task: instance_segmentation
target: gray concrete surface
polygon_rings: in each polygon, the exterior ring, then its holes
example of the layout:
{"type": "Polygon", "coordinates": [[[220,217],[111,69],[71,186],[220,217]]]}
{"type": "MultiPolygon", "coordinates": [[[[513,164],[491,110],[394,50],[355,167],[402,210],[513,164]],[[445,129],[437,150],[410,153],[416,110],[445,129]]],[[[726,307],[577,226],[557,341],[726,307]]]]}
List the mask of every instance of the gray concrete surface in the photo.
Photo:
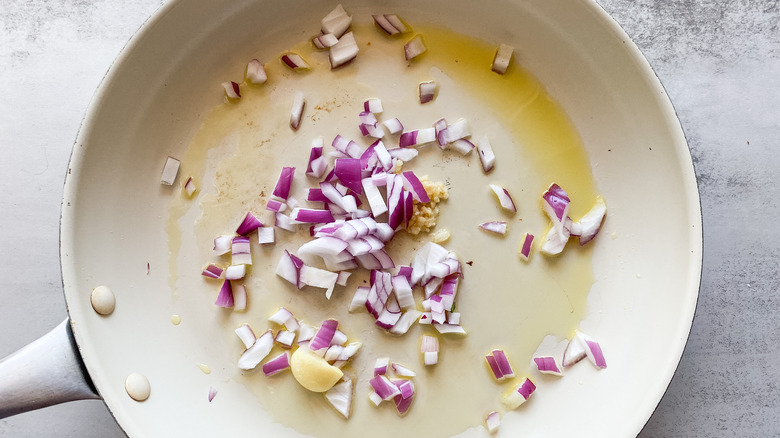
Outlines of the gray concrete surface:
{"type": "MultiPolygon", "coordinates": [[[[690,144],[702,197],[705,239],[703,282],[693,329],[682,362],[665,396],[640,437],[780,437],[780,289],[778,233],[777,172],[780,168],[780,8],[775,0],[600,0],[605,9],[614,16],[644,52],[664,84],[678,112],[690,144]]],[[[0,243],[0,358],[40,335],[67,317],[60,287],[57,220],[66,164],[81,118],[105,70],[134,31],[159,5],[162,0],[3,0],[0,4],[0,243]]],[[[0,437],[119,437],[123,435],[101,402],[89,401],[58,406],[0,421],[0,437]]]]}

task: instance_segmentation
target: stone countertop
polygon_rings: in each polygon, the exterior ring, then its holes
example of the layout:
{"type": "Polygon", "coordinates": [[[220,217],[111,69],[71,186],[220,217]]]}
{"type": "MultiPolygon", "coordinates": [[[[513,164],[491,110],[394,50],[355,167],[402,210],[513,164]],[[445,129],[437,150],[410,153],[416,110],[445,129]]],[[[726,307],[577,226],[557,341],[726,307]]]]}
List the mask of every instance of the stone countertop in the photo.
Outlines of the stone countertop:
{"type": "MultiPolygon", "coordinates": [[[[673,101],[688,138],[701,193],[705,240],[703,283],[691,334],[676,376],[640,437],[688,437],[777,436],[780,432],[780,249],[774,215],[778,211],[776,175],[780,172],[780,128],[780,4],[773,0],[599,0],[602,5],[620,23],[649,59],[673,101]]],[[[3,274],[0,280],[0,357],[6,356],[56,325],[66,317],[58,260],[58,224],[62,185],[70,150],[83,115],[106,69],[136,29],[160,6],[162,0],[3,0],[0,4],[0,191],[0,264],[3,274]]],[[[101,401],[80,401],[0,420],[0,437],[124,437],[101,401]]]]}

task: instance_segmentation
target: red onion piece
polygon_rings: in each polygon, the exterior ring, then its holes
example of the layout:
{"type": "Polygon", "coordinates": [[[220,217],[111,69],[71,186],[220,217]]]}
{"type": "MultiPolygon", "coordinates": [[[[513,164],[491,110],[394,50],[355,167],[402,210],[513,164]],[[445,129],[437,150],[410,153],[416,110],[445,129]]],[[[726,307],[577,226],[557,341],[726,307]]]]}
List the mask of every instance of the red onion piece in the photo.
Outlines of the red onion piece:
{"type": "Polygon", "coordinates": [[[381,358],[377,358],[375,363],[374,370],[374,376],[381,375],[385,375],[387,374],[390,361],[389,357],[385,357],[381,358]]]}
{"type": "Polygon", "coordinates": [[[409,309],[403,313],[393,327],[389,329],[390,333],[397,335],[402,335],[408,332],[408,331],[414,323],[418,321],[422,314],[423,313],[415,309],[409,309]]]}
{"type": "Polygon", "coordinates": [[[505,44],[500,44],[496,52],[493,62],[492,67],[492,71],[503,75],[506,71],[511,61],[514,49],[513,47],[505,44]]]}
{"type": "Polygon", "coordinates": [[[268,319],[269,321],[279,325],[284,325],[289,319],[293,317],[292,313],[284,307],[282,307],[270,317],[268,319]]]}
{"type": "Polygon", "coordinates": [[[381,193],[376,185],[374,185],[371,178],[366,178],[362,180],[362,186],[373,215],[377,217],[386,212],[387,212],[387,206],[381,193]]]}
{"type": "Polygon", "coordinates": [[[244,285],[240,283],[238,283],[232,286],[233,290],[233,296],[234,300],[233,311],[242,311],[246,309],[247,305],[248,298],[248,294],[244,285]]]}
{"type": "Polygon", "coordinates": [[[268,330],[255,341],[253,345],[246,350],[244,352],[238,360],[238,368],[244,370],[250,370],[255,368],[270,352],[273,347],[274,339],[272,331],[268,330]]]}
{"type": "Polygon", "coordinates": [[[590,211],[583,216],[577,224],[582,228],[579,234],[579,241],[580,245],[586,244],[596,236],[600,230],[606,213],[606,205],[603,199],[600,196],[590,211]]]}
{"type": "Polygon", "coordinates": [[[490,184],[489,186],[496,196],[500,203],[501,207],[508,211],[516,212],[517,210],[513,201],[508,191],[504,188],[500,186],[494,184],[490,184]]]}
{"type": "Polygon", "coordinates": [[[357,288],[349,307],[349,312],[354,312],[358,311],[362,309],[366,309],[366,303],[370,288],[365,286],[361,286],[357,288]]]}
{"type": "Polygon", "coordinates": [[[290,121],[290,125],[293,130],[297,130],[299,128],[302,117],[303,111],[305,107],[305,99],[303,93],[299,91],[295,93],[292,105],[291,112],[290,121]]]}
{"type": "Polygon", "coordinates": [[[301,260],[285,250],[281,257],[276,270],[276,274],[286,280],[300,289],[304,286],[300,278],[300,270],[303,265],[301,260]]]}
{"type": "Polygon", "coordinates": [[[161,175],[161,185],[172,185],[176,178],[180,166],[180,162],[178,159],[171,157],[167,157],[161,175]]]}
{"type": "Polygon", "coordinates": [[[213,387],[209,387],[208,400],[210,402],[212,402],[215,397],[217,393],[217,390],[213,387]]]}
{"type": "Polygon", "coordinates": [[[521,245],[519,254],[523,260],[528,261],[530,257],[530,253],[531,251],[534,238],[534,234],[526,233],[521,241],[521,245]]]}
{"type": "Polygon", "coordinates": [[[434,321],[432,325],[440,334],[449,334],[466,335],[465,329],[461,326],[456,324],[442,323],[437,323],[434,321]]]}
{"type": "Polygon", "coordinates": [[[252,59],[247,65],[245,72],[245,82],[256,85],[263,84],[267,81],[267,75],[263,65],[260,61],[256,59],[252,59]]]}
{"type": "Polygon", "coordinates": [[[484,172],[486,173],[490,172],[493,168],[495,164],[495,157],[494,153],[487,136],[483,136],[477,143],[477,149],[481,164],[484,172]]]}
{"type": "Polygon", "coordinates": [[[338,37],[332,34],[323,34],[313,38],[313,42],[315,46],[319,49],[323,49],[330,48],[338,42],[338,37]]]}
{"type": "Polygon", "coordinates": [[[405,44],[404,49],[405,59],[408,61],[416,57],[421,55],[427,51],[427,47],[425,45],[421,35],[418,34],[405,44]]]}
{"type": "Polygon", "coordinates": [[[391,382],[396,385],[401,393],[393,398],[398,414],[403,416],[408,412],[414,399],[415,392],[413,383],[411,380],[399,379],[391,382]]]}
{"type": "Polygon", "coordinates": [[[351,276],[351,272],[347,271],[342,271],[338,273],[336,284],[342,286],[346,286],[347,281],[350,276],[351,276]]]}
{"type": "Polygon", "coordinates": [[[275,243],[275,233],[274,228],[268,227],[261,227],[263,228],[258,228],[257,233],[258,239],[258,243],[262,245],[271,244],[275,243]]]}
{"type": "Polygon", "coordinates": [[[310,65],[299,55],[295,53],[287,53],[281,56],[281,60],[285,65],[294,70],[305,70],[310,69],[310,65]]]}
{"type": "MultiPolygon", "coordinates": [[[[415,130],[402,133],[399,142],[399,146],[402,148],[414,147],[427,144],[436,140],[435,135],[435,128],[431,127],[418,130],[415,130]]],[[[392,151],[388,151],[392,155],[392,151]]]]}
{"type": "Polygon", "coordinates": [[[555,358],[551,356],[541,356],[539,357],[534,357],[533,360],[537,368],[540,373],[556,375],[557,376],[562,376],[563,374],[555,358]]]}
{"type": "Polygon", "coordinates": [[[399,160],[403,162],[407,162],[418,156],[419,152],[417,150],[408,148],[402,148],[401,147],[397,148],[389,149],[388,152],[393,159],[399,160]]]}
{"type": "Polygon", "coordinates": [[[300,280],[306,285],[319,288],[326,289],[325,295],[327,299],[330,299],[334,288],[338,279],[338,274],[334,272],[329,271],[305,265],[300,270],[300,280]]]}
{"type": "Polygon", "coordinates": [[[436,92],[437,86],[436,82],[432,81],[428,81],[426,82],[421,82],[418,87],[419,100],[420,104],[428,103],[434,100],[436,92]]]}
{"type": "Polygon", "coordinates": [[[383,124],[390,134],[396,134],[403,131],[404,128],[403,125],[398,118],[393,118],[382,122],[383,124]]]}
{"type": "Polygon", "coordinates": [[[331,319],[324,321],[312,339],[308,347],[315,351],[329,347],[335,333],[338,327],[338,321],[331,319]]]}
{"type": "Polygon", "coordinates": [[[214,264],[209,264],[202,272],[202,276],[209,278],[217,279],[221,277],[223,269],[218,266],[214,264]]]}
{"type": "Polygon", "coordinates": [[[352,380],[348,379],[347,379],[335,385],[324,394],[329,403],[340,413],[347,419],[350,417],[351,408],[353,396],[353,392],[352,387],[353,387],[352,380]]]}
{"type": "Polygon", "coordinates": [[[221,287],[217,296],[217,301],[213,302],[218,306],[228,308],[233,307],[233,289],[230,284],[230,280],[225,280],[222,284],[222,289],[221,287]]]}
{"type": "Polygon", "coordinates": [[[437,133],[437,140],[440,145],[446,145],[458,140],[471,136],[471,132],[468,123],[465,119],[460,119],[456,122],[447,126],[443,129],[439,129],[437,133]]]}
{"type": "Polygon", "coordinates": [[[290,217],[284,214],[280,213],[275,213],[275,222],[274,226],[294,233],[297,229],[295,225],[290,217]]]}
{"type": "Polygon", "coordinates": [[[503,377],[510,378],[514,377],[514,373],[508,359],[505,354],[503,350],[497,349],[491,353],[494,358],[503,377]]]}
{"type": "Polygon", "coordinates": [[[404,204],[402,203],[403,179],[399,174],[392,177],[393,181],[392,185],[389,185],[387,190],[388,192],[387,200],[388,204],[388,224],[394,231],[404,220],[403,211],[404,204]]]}
{"type": "Polygon", "coordinates": [[[437,338],[432,336],[424,335],[423,334],[421,344],[421,353],[435,352],[439,352],[439,343],[437,338]]]}
{"type": "Polygon", "coordinates": [[[392,285],[395,296],[401,309],[413,309],[416,305],[414,300],[412,287],[409,285],[407,277],[403,275],[397,275],[392,277],[392,285]]]}
{"type": "Polygon", "coordinates": [[[498,411],[491,411],[487,416],[485,422],[488,433],[492,434],[496,433],[500,425],[500,417],[498,411]]]}
{"type": "Polygon", "coordinates": [[[264,226],[251,212],[247,212],[242,222],[235,232],[241,236],[245,236],[260,227],[264,226]]]}
{"type": "Polygon", "coordinates": [[[245,264],[252,265],[250,238],[242,236],[237,236],[232,239],[231,250],[231,260],[233,265],[238,265],[245,264]]]}
{"type": "Polygon", "coordinates": [[[283,167],[279,178],[273,191],[273,195],[281,199],[286,200],[289,196],[290,191],[295,171],[295,167],[283,167]]]}
{"type": "Polygon", "coordinates": [[[507,231],[507,223],[503,221],[493,221],[489,222],[483,223],[479,225],[479,228],[486,231],[502,235],[505,235],[507,231]]]}
{"type": "Polygon", "coordinates": [[[331,211],[327,210],[314,209],[298,208],[294,208],[290,216],[295,221],[301,223],[330,223],[334,221],[331,211]]]}
{"type": "Polygon", "coordinates": [[[503,380],[504,376],[499,367],[496,358],[491,354],[485,355],[485,359],[494,377],[498,380],[503,380]]]}
{"type": "Polygon", "coordinates": [[[506,407],[510,409],[515,409],[528,400],[536,388],[535,384],[528,378],[524,378],[510,393],[506,395],[503,401],[506,407]]]}
{"type": "Polygon", "coordinates": [[[193,180],[192,177],[188,177],[188,178],[185,183],[184,187],[185,193],[186,191],[187,196],[191,198],[197,189],[193,180]]]}
{"type": "Polygon", "coordinates": [[[422,203],[427,203],[431,201],[423,185],[417,176],[411,171],[406,171],[402,173],[403,178],[403,182],[404,188],[412,194],[415,200],[422,203]]]}
{"type": "Polygon", "coordinates": [[[410,369],[400,364],[396,363],[392,363],[391,366],[393,372],[396,376],[407,377],[415,377],[416,373],[410,369]]]}
{"type": "Polygon", "coordinates": [[[353,141],[345,138],[340,135],[336,135],[332,143],[332,147],[338,151],[352,158],[359,159],[362,155],[364,151],[353,141]]]}
{"type": "Polygon", "coordinates": [[[284,203],[274,199],[269,199],[266,205],[266,210],[275,212],[275,213],[279,212],[283,212],[287,209],[287,204],[284,203]]]}
{"type": "Polygon", "coordinates": [[[336,176],[345,186],[360,196],[362,193],[362,175],[360,161],[359,159],[345,158],[335,160],[334,172],[336,176]]]}
{"type": "Polygon", "coordinates": [[[383,108],[382,104],[381,99],[377,98],[368,98],[364,103],[364,111],[369,112],[375,114],[379,114],[383,112],[383,108]]]}
{"type": "Polygon", "coordinates": [[[287,330],[279,330],[275,338],[275,342],[279,344],[282,348],[286,348],[288,349],[292,347],[292,345],[295,341],[295,333],[287,330]]]}
{"type": "Polygon", "coordinates": [[[245,323],[234,331],[245,346],[245,348],[249,348],[255,343],[256,337],[253,331],[249,325],[245,323]]]}
{"type": "Polygon", "coordinates": [[[244,278],[246,274],[246,265],[242,264],[237,265],[230,265],[225,271],[225,280],[238,280],[244,278]]]}
{"type": "Polygon", "coordinates": [[[466,139],[458,139],[449,144],[450,148],[458,152],[462,155],[466,155],[470,153],[476,146],[470,141],[466,139]]]}
{"type": "Polygon", "coordinates": [[[271,359],[262,366],[262,370],[265,376],[270,376],[278,373],[284,370],[289,368],[290,364],[289,362],[290,356],[289,352],[285,351],[271,359]]]}
{"type": "Polygon", "coordinates": [[[408,32],[407,26],[395,15],[371,15],[377,25],[389,35],[396,35],[408,32]]]}
{"type": "Polygon", "coordinates": [[[356,58],[359,51],[359,48],[352,32],[348,32],[339,38],[338,42],[330,48],[329,53],[330,64],[332,69],[342,66],[356,58]]]}
{"type": "Polygon", "coordinates": [[[321,29],[323,34],[332,34],[339,38],[345,33],[350,26],[353,18],[347,14],[341,4],[340,4],[321,20],[321,29]]]}
{"type": "Polygon", "coordinates": [[[228,81],[221,84],[225,92],[225,94],[229,101],[240,99],[241,95],[240,94],[239,84],[232,81],[228,81]]]}
{"type": "Polygon", "coordinates": [[[400,389],[389,380],[386,376],[382,375],[378,375],[371,379],[369,383],[376,393],[378,395],[384,400],[389,400],[396,396],[401,394],[400,389]]]}
{"type": "Polygon", "coordinates": [[[603,352],[599,343],[589,336],[577,330],[564,351],[563,363],[564,367],[570,366],[587,356],[590,361],[596,366],[603,369],[607,367],[603,352]]]}

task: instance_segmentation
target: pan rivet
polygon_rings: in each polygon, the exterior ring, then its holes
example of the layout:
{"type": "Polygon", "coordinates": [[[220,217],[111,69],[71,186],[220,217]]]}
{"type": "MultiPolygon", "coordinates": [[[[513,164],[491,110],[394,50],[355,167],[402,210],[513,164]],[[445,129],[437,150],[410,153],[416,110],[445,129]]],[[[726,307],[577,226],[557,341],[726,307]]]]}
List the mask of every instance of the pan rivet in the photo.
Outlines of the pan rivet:
{"type": "Polygon", "coordinates": [[[107,286],[99,286],[94,288],[90,298],[93,309],[98,313],[102,315],[109,315],[114,311],[116,302],[114,293],[107,286]]]}
{"type": "Polygon", "coordinates": [[[134,371],[125,379],[125,388],[128,395],[135,400],[140,402],[146,400],[149,396],[151,390],[149,380],[143,375],[134,371]]]}

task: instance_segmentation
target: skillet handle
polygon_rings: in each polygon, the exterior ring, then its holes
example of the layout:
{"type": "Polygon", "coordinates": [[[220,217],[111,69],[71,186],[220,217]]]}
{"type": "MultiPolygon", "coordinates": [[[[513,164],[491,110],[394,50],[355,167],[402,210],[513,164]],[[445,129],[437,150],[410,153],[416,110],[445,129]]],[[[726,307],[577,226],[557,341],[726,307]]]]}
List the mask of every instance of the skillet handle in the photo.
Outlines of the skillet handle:
{"type": "Polygon", "coordinates": [[[0,361],[0,419],[21,413],[69,401],[88,399],[100,399],[87,373],[78,351],[68,318],[54,329],[40,338],[0,361]]]}

